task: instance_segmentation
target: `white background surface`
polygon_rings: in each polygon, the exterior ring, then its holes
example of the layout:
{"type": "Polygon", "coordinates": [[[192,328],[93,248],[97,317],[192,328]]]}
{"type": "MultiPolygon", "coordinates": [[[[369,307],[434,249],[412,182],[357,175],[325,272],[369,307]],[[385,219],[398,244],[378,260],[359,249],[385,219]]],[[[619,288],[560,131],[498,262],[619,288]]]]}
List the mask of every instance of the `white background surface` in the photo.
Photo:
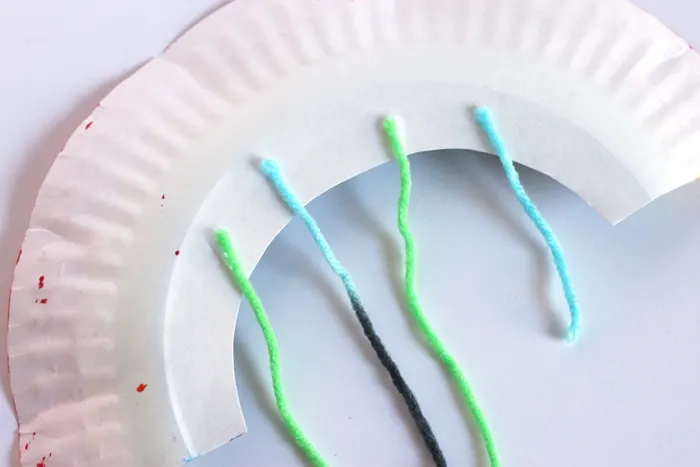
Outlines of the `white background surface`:
{"type": "MultiPolygon", "coordinates": [[[[697,184],[673,193],[613,230],[580,200],[546,178],[526,171],[524,180],[566,247],[584,307],[584,341],[574,349],[561,346],[549,333],[565,315],[545,249],[505,186],[495,159],[453,153],[414,158],[416,191],[412,220],[421,252],[420,281],[426,309],[475,382],[496,432],[506,464],[539,466],[696,465],[700,458],[697,393],[700,389],[696,339],[700,319],[695,311],[700,253],[697,184]],[[507,347],[508,332],[530,333],[533,347],[519,350],[507,347]],[[489,328],[503,328],[503,341],[485,341],[489,328]]],[[[1,211],[0,303],[6,303],[14,262],[39,184],[68,136],[110,88],[163,48],[198,19],[224,1],[126,0],[119,2],[0,0],[0,54],[4,66],[0,78],[0,187],[3,191],[1,211]]],[[[355,324],[339,285],[327,270],[301,223],[293,222],[274,243],[253,276],[282,342],[287,386],[296,412],[321,450],[337,465],[416,465],[423,450],[392,391],[360,392],[381,377],[355,324]]],[[[400,243],[395,229],[396,167],[390,164],[349,182],[311,204],[337,253],[354,275],[377,328],[416,391],[450,460],[463,466],[472,461],[468,431],[441,372],[414,338],[403,315],[395,275],[400,273],[400,243]]],[[[193,466],[288,465],[299,463],[271,413],[264,346],[248,306],[240,311],[235,354],[242,402],[251,433],[193,466]]],[[[637,0],[693,44],[700,46],[700,4],[687,0],[637,0]]],[[[0,465],[9,465],[16,432],[5,372],[1,374],[5,398],[0,398],[0,465]]],[[[5,329],[0,334],[0,361],[5,359],[5,329]]]]}

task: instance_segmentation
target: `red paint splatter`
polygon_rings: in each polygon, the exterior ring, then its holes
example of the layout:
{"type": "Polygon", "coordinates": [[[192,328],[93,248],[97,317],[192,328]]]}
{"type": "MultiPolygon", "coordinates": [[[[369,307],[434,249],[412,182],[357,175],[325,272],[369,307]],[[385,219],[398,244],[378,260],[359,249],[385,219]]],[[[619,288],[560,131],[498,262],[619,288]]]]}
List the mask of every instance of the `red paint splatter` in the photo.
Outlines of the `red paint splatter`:
{"type": "Polygon", "coordinates": [[[175,256],[179,256],[180,252],[180,250],[176,250],[175,252],[175,256]]]}
{"type": "Polygon", "coordinates": [[[91,127],[94,122],[92,121],[90,122],[88,122],[85,127],[85,130],[87,130],[91,127]]]}
{"type": "Polygon", "coordinates": [[[44,277],[43,275],[39,277],[38,286],[39,289],[42,289],[44,286],[45,275],[44,277]]]}
{"type": "Polygon", "coordinates": [[[35,303],[46,304],[47,304],[48,300],[49,299],[44,298],[42,299],[37,299],[36,298],[35,303]]]}
{"type": "Polygon", "coordinates": [[[32,434],[32,439],[28,442],[26,443],[24,448],[25,450],[25,451],[29,449],[31,443],[35,440],[36,436],[36,432],[35,432],[33,433],[32,434]]]}
{"type": "Polygon", "coordinates": [[[18,264],[20,260],[22,253],[22,249],[20,249],[17,257],[16,264],[18,264]]]}
{"type": "Polygon", "coordinates": [[[162,194],[162,195],[161,199],[164,200],[165,200],[166,196],[165,198],[165,194],[162,194]]]}
{"type": "Polygon", "coordinates": [[[139,384],[139,385],[136,389],[137,392],[140,393],[144,392],[145,390],[148,386],[147,384],[139,384]]]}

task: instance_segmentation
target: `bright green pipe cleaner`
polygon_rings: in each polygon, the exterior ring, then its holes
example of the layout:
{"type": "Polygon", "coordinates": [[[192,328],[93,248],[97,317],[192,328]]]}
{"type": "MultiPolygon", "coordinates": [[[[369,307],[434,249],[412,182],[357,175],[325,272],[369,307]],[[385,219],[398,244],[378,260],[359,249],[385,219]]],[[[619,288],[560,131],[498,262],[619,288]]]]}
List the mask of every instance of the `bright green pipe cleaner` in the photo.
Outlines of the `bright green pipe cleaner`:
{"type": "Polygon", "coordinates": [[[284,391],[281,366],[279,346],[273,328],[260,299],[244,271],[243,267],[236,255],[228,232],[224,230],[217,230],[216,236],[224,262],[230,270],[234,279],[253,310],[264,336],[267,346],[275,400],[282,419],[289,432],[298,446],[312,463],[315,467],[327,467],[328,465],[305,434],[293,415],[284,391]]]}
{"type": "Polygon", "coordinates": [[[465,403],[472,415],[482,438],[492,467],[497,467],[501,465],[492,434],[485,417],[484,413],[468,380],[455,358],[449,353],[428,320],[421,306],[417,290],[416,271],[416,242],[410,230],[408,216],[412,185],[409,161],[400,138],[396,120],[392,117],[387,117],[384,121],[384,129],[395,157],[399,165],[401,180],[401,188],[398,206],[398,226],[405,243],[405,287],[409,311],[432,350],[444,365],[457,387],[465,403]]]}

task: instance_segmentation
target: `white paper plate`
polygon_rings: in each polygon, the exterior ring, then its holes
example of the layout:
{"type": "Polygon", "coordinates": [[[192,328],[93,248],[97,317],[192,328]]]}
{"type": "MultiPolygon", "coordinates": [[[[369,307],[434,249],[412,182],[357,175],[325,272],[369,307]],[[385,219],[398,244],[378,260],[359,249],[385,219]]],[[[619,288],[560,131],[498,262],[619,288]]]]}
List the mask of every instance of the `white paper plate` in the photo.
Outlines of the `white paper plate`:
{"type": "Polygon", "coordinates": [[[610,220],[617,221],[661,195],[694,179],[700,168],[700,57],[656,20],[625,2],[606,0],[238,0],[209,17],[113,91],[75,132],[52,168],[39,194],[13,284],[9,337],[11,380],[19,417],[22,466],[33,466],[50,455],[50,466],[174,466],[231,440],[246,431],[234,380],[232,339],[239,301],[208,244],[210,227],[228,225],[249,271],[290,217],[257,171],[255,156],[276,157],[305,202],[340,182],[389,160],[377,123],[389,111],[404,118],[409,152],[441,148],[488,149],[468,114],[473,103],[492,106],[519,162],[548,174],[578,193],[610,220]]]}

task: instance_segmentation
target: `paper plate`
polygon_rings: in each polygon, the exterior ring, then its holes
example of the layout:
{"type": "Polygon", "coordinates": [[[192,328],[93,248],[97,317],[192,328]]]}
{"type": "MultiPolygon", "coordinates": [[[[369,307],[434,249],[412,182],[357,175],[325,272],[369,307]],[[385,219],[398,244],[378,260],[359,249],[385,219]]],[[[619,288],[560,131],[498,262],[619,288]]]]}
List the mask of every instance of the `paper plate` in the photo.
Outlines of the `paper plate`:
{"type": "Polygon", "coordinates": [[[231,440],[246,431],[237,397],[231,346],[239,301],[209,244],[211,227],[227,225],[249,271],[290,217],[257,171],[257,157],[276,157],[305,202],[340,182],[390,160],[378,123],[388,111],[403,118],[409,152],[448,148],[490,151],[469,115],[471,104],[486,104],[493,109],[518,161],[550,175],[579,194],[611,221],[617,221],[660,196],[694,179],[700,168],[700,57],[656,20],[626,2],[603,0],[238,0],[209,17],[113,91],[75,132],[57,159],[40,192],[16,270],[10,314],[9,351],[12,387],[19,417],[22,465],[34,467],[46,457],[52,467],[175,466],[231,440]]]}

